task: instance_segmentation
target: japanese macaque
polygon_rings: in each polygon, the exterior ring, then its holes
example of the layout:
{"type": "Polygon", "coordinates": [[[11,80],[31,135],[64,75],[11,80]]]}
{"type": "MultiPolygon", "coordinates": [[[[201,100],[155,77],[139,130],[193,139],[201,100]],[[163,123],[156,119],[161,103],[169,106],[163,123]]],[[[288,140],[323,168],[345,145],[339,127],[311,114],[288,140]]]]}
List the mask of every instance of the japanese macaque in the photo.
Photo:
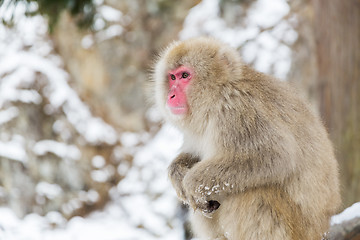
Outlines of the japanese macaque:
{"type": "Polygon", "coordinates": [[[161,55],[155,66],[153,75],[156,103],[166,119],[180,129],[185,137],[181,152],[169,167],[169,177],[178,197],[192,208],[191,220],[194,234],[201,239],[254,240],[320,240],[323,234],[328,228],[330,216],[334,214],[340,203],[337,161],[325,129],[319,118],[288,84],[256,71],[242,62],[236,50],[214,39],[208,38],[196,38],[171,44],[161,55]]]}

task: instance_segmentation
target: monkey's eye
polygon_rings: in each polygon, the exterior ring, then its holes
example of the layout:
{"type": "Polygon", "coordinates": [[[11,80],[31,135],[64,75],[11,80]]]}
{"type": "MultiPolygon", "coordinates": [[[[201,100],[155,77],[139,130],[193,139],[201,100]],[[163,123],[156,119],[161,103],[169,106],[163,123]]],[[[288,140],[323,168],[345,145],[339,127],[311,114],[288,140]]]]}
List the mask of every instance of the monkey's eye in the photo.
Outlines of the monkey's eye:
{"type": "Polygon", "coordinates": [[[174,80],[176,79],[175,75],[171,74],[170,73],[170,77],[173,81],[174,80]]]}
{"type": "Polygon", "coordinates": [[[186,78],[190,75],[186,72],[183,72],[182,74],[182,78],[186,78]]]}

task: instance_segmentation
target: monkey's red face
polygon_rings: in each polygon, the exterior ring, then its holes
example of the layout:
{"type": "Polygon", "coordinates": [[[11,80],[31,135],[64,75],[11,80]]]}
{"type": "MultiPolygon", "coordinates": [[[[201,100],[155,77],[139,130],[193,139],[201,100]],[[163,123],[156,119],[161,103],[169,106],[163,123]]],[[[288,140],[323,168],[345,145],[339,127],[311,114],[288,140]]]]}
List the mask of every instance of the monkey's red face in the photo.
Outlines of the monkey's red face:
{"type": "Polygon", "coordinates": [[[176,115],[182,115],[188,113],[188,105],[187,100],[186,91],[193,76],[193,70],[185,66],[181,66],[177,68],[168,72],[169,90],[167,98],[167,104],[172,113],[176,115]]]}

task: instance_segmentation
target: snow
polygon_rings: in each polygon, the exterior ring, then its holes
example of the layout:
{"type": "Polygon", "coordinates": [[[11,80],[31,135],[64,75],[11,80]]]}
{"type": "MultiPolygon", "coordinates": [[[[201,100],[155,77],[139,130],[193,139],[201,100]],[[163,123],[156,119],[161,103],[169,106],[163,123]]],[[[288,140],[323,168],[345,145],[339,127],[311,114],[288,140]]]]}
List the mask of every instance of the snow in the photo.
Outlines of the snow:
{"type": "Polygon", "coordinates": [[[0,107],[4,102],[13,101],[20,101],[28,103],[32,102],[36,104],[40,103],[41,99],[40,95],[33,90],[18,90],[17,87],[21,84],[28,82],[30,73],[40,72],[46,76],[49,82],[48,86],[44,91],[54,109],[62,107],[69,120],[80,134],[84,136],[87,141],[93,144],[101,142],[105,142],[109,144],[114,144],[117,140],[117,133],[112,127],[99,118],[93,117],[88,107],[82,102],[77,94],[68,84],[68,74],[63,70],[47,59],[31,53],[23,52],[18,52],[17,54],[5,55],[2,57],[7,59],[6,64],[0,64],[0,76],[8,72],[16,71],[7,77],[3,78],[3,84],[10,82],[9,86],[5,85],[1,88],[0,107]],[[26,68],[26,74],[20,70],[26,68]]]}
{"type": "MultiPolygon", "coordinates": [[[[95,155],[91,160],[91,178],[97,182],[106,182],[116,173],[124,177],[117,186],[110,189],[109,194],[111,199],[103,209],[95,211],[85,217],[77,217],[67,220],[58,212],[52,211],[43,216],[33,213],[20,220],[9,207],[0,207],[0,240],[48,240],[115,239],[178,240],[183,239],[183,229],[177,213],[178,201],[175,193],[167,177],[167,168],[171,160],[176,156],[182,142],[182,135],[170,125],[164,125],[156,135],[150,138],[149,133],[137,133],[125,132],[120,134],[102,119],[93,115],[88,107],[69,84],[70,78],[67,72],[63,69],[60,57],[53,53],[53,46],[46,36],[47,29],[45,20],[39,16],[28,18],[23,17],[25,9],[21,2],[14,8],[10,0],[5,0],[0,10],[0,18],[9,20],[14,12],[15,27],[11,30],[0,24],[0,127],[19,118],[20,110],[15,103],[38,104],[49,102],[43,109],[47,115],[61,110],[65,115],[67,121],[60,119],[56,120],[51,128],[65,141],[70,137],[68,122],[84,139],[88,144],[122,144],[115,148],[112,157],[121,161],[117,168],[107,164],[103,156],[95,155]],[[46,82],[42,94],[30,88],[40,76],[46,82]],[[131,162],[122,160],[129,155],[134,157],[131,162]]],[[[289,23],[282,18],[288,14],[289,8],[285,0],[259,0],[251,6],[251,11],[246,20],[246,27],[231,28],[220,16],[219,0],[204,0],[190,11],[185,21],[184,28],[180,34],[181,39],[207,34],[220,39],[235,47],[242,46],[242,54],[246,62],[253,62],[255,67],[266,72],[271,71],[273,64],[276,76],[285,77],[290,65],[290,49],[279,40],[291,45],[298,36],[289,23]],[[263,31],[258,38],[262,28],[275,27],[270,31],[263,31]]],[[[41,156],[51,153],[62,159],[78,160],[81,156],[80,150],[74,145],[48,139],[32,142],[17,134],[12,135],[0,133],[0,157],[26,164],[28,160],[28,152],[41,156]]],[[[131,20],[119,11],[103,4],[103,0],[95,0],[101,12],[96,16],[95,25],[96,34],[85,36],[82,40],[82,48],[91,48],[96,41],[104,41],[123,34],[123,26],[131,20]]],[[[78,198],[72,199],[62,205],[63,212],[70,214],[85,203],[96,203],[100,198],[99,193],[93,189],[78,191],[78,198]]],[[[41,181],[36,185],[37,201],[45,201],[45,198],[54,199],[63,194],[63,189],[55,183],[41,181]]],[[[331,219],[333,225],[360,215],[360,202],[331,219]]],[[[160,117],[157,111],[151,109],[146,114],[152,122],[160,122],[160,117]]],[[[6,190],[0,187],[0,196],[6,190]]],[[[35,8],[37,3],[31,3],[30,7],[35,8]]]]}
{"type": "MultiPolygon", "coordinates": [[[[166,177],[168,162],[174,157],[180,144],[173,132],[166,127],[154,140],[143,146],[143,142],[149,140],[149,134],[124,133],[121,138],[115,129],[91,113],[90,109],[69,85],[70,77],[62,68],[61,59],[53,53],[53,47],[46,35],[46,22],[40,17],[25,18],[21,2],[15,13],[22,18],[16,20],[15,29],[9,29],[0,24],[0,124],[4,125],[11,121],[17,120],[21,113],[17,103],[37,105],[45,101],[44,113],[49,114],[64,112],[66,119],[57,119],[52,126],[55,133],[59,133],[63,141],[69,139],[69,127],[73,127],[88,144],[115,144],[120,140],[125,147],[115,148],[114,157],[121,160],[121,156],[135,154],[132,165],[125,161],[120,163],[118,169],[106,164],[105,158],[98,156],[93,157],[91,162],[94,168],[90,176],[96,181],[106,181],[117,172],[122,173],[131,172],[118,186],[111,189],[110,194],[112,199],[103,210],[96,211],[86,218],[76,217],[68,221],[58,212],[50,212],[44,216],[33,213],[20,220],[9,207],[0,207],[0,239],[10,240],[85,239],[180,239],[182,235],[182,224],[175,218],[178,201],[166,177]],[[31,88],[40,80],[44,86],[42,92],[38,92],[31,88]],[[162,147],[171,141],[172,146],[162,147]]],[[[34,154],[40,156],[50,153],[58,156],[62,160],[78,160],[81,156],[80,150],[74,145],[49,139],[32,142],[19,135],[11,135],[11,133],[1,133],[0,146],[0,157],[20,162],[26,164],[29,156],[34,154]]],[[[62,211],[66,214],[71,214],[85,203],[96,203],[100,198],[99,193],[92,189],[86,191],[79,191],[77,198],[72,199],[62,205],[62,211]]],[[[41,181],[36,186],[36,201],[40,203],[50,199],[57,200],[65,191],[55,183],[41,181]]],[[[120,33],[120,27],[111,27],[109,31],[120,33]]],[[[83,44],[90,46],[89,41],[83,44]]]]}
{"type": "Polygon", "coordinates": [[[263,0],[259,0],[254,2],[249,9],[245,18],[241,20],[245,25],[239,24],[236,26],[229,26],[225,20],[220,17],[220,13],[219,0],[204,0],[191,9],[185,20],[183,29],[179,35],[180,39],[186,39],[203,35],[207,35],[219,39],[235,48],[241,48],[241,54],[245,62],[253,64],[256,69],[263,72],[272,74],[281,79],[286,79],[286,76],[290,69],[291,59],[291,53],[290,49],[286,44],[292,45],[297,38],[297,34],[289,22],[283,19],[289,12],[289,6],[286,0],[275,0],[271,1],[263,0]]]}
{"type": "Polygon", "coordinates": [[[68,145],[64,143],[51,140],[41,140],[43,141],[38,141],[34,146],[33,150],[35,154],[40,155],[38,156],[44,155],[47,153],[52,153],[58,156],[59,158],[64,159],[79,160],[81,156],[81,153],[79,149],[74,145],[68,145]]]}
{"type": "Polygon", "coordinates": [[[96,35],[97,42],[100,42],[108,40],[112,38],[114,38],[121,35],[123,32],[123,27],[119,25],[113,25],[103,30],[98,32],[96,35]]]}
{"type": "Polygon", "coordinates": [[[84,49],[88,49],[94,45],[94,41],[93,36],[89,34],[89,35],[84,36],[81,41],[81,45],[84,49]]]}
{"type": "MultiPolygon", "coordinates": [[[[58,212],[49,212],[46,216],[42,217],[36,214],[27,215],[23,220],[17,218],[13,211],[5,207],[0,208],[0,239],[13,240],[25,239],[30,240],[48,239],[55,240],[69,239],[70,240],[83,240],[102,239],[106,240],[121,239],[147,239],[145,240],[159,239],[156,235],[160,233],[164,234],[161,239],[175,240],[180,239],[181,233],[180,228],[170,230],[168,226],[164,226],[164,221],[160,218],[153,218],[148,209],[154,209],[164,215],[168,215],[168,210],[173,211],[173,207],[166,197],[162,200],[159,200],[155,205],[146,198],[140,196],[127,199],[122,206],[114,202],[107,205],[104,210],[95,212],[86,218],[76,217],[67,222],[58,212]],[[144,226],[150,225],[152,231],[148,232],[145,228],[135,228],[132,223],[145,224],[144,226]],[[61,227],[56,228],[51,227],[53,224],[61,227]],[[138,208],[135,213],[131,212],[138,208]]],[[[332,218],[332,224],[338,224],[344,221],[347,221],[359,216],[360,210],[360,202],[346,209],[341,213],[332,218]]]]}
{"type": "Polygon", "coordinates": [[[62,188],[58,185],[45,182],[39,182],[36,187],[36,191],[40,196],[44,196],[48,198],[49,199],[53,199],[60,195],[62,192],[62,188]]]}
{"type": "Polygon", "coordinates": [[[104,157],[100,156],[101,155],[97,155],[92,158],[92,163],[93,167],[97,168],[101,168],[105,166],[106,161],[105,161],[104,157]]]}
{"type": "Polygon", "coordinates": [[[41,73],[46,77],[47,84],[44,90],[44,94],[49,100],[51,106],[47,106],[46,110],[50,113],[56,109],[61,108],[65,113],[68,119],[79,133],[90,143],[95,145],[101,143],[114,144],[118,139],[116,131],[101,119],[93,116],[86,104],[82,102],[78,95],[69,85],[69,77],[66,71],[62,70],[58,56],[51,54],[52,44],[46,37],[47,31],[47,23],[42,17],[38,16],[28,18],[24,17],[25,8],[23,3],[18,3],[15,10],[10,2],[5,0],[4,5],[10,4],[8,8],[2,8],[0,12],[0,16],[8,17],[9,11],[13,11],[16,24],[12,30],[0,24],[0,75],[1,79],[0,86],[0,108],[9,103],[18,101],[26,103],[41,104],[42,98],[36,90],[28,89],[36,79],[36,74],[41,73]],[[29,50],[27,46],[31,46],[29,50]]]}
{"type": "Polygon", "coordinates": [[[117,171],[121,176],[125,176],[130,168],[131,167],[129,163],[125,162],[122,163],[118,165],[120,166],[118,166],[117,171]]]}
{"type": "MultiPolygon", "coordinates": [[[[6,207],[0,209],[0,239],[14,240],[25,239],[32,240],[45,239],[153,239],[180,239],[182,235],[182,225],[176,218],[177,199],[167,179],[167,167],[181,143],[181,139],[175,137],[176,133],[167,126],[151,141],[143,147],[139,147],[141,143],[149,138],[148,134],[139,134],[127,132],[119,137],[116,131],[101,119],[93,116],[88,106],[82,102],[77,94],[69,85],[69,76],[61,67],[61,61],[55,56],[49,53],[52,45],[40,38],[41,32],[28,37],[21,33],[28,43],[33,40],[40,42],[38,47],[33,46],[31,51],[22,51],[23,41],[16,41],[10,42],[3,36],[11,36],[11,32],[0,26],[0,49],[1,62],[0,67],[0,89],[1,93],[0,98],[1,109],[0,114],[0,121],[3,125],[19,116],[19,109],[11,104],[19,101],[25,103],[40,104],[43,100],[37,92],[28,89],[36,80],[36,74],[42,74],[47,81],[44,91],[44,96],[50,100],[43,110],[49,115],[59,110],[64,112],[68,120],[87,142],[94,144],[101,142],[112,144],[120,140],[123,147],[115,148],[114,155],[117,160],[127,154],[135,154],[132,166],[127,162],[121,162],[117,169],[106,164],[105,159],[100,156],[94,156],[91,163],[95,169],[90,173],[94,181],[102,182],[107,181],[116,171],[125,177],[118,186],[111,190],[112,200],[102,211],[98,211],[85,218],[76,217],[67,222],[58,212],[51,212],[44,216],[33,214],[28,215],[23,219],[17,218],[12,210],[6,207]],[[154,200],[150,196],[157,196],[154,200]]],[[[44,139],[33,143],[31,151],[40,156],[51,153],[63,159],[78,160],[82,155],[76,146],[48,139],[44,139]]],[[[9,138],[2,133],[0,145],[0,156],[25,163],[27,162],[27,155],[25,141],[19,134],[9,138]]],[[[91,188],[88,192],[80,191],[77,199],[73,199],[61,206],[63,211],[70,214],[81,206],[83,202],[96,203],[100,194],[91,188]]],[[[62,193],[61,187],[55,183],[41,182],[36,185],[37,201],[45,201],[44,197],[54,199],[62,193]]],[[[53,129],[55,133],[59,133],[64,140],[70,135],[67,124],[64,120],[59,119],[54,122],[53,129]]],[[[35,22],[30,17],[25,23],[35,26],[27,27],[32,29],[41,28],[45,24],[39,17],[35,22]]],[[[83,40],[91,47],[91,41],[83,40]]],[[[27,28],[26,24],[22,22],[23,29],[27,28]]]]}
{"type": "Polygon", "coordinates": [[[133,147],[139,144],[140,140],[138,134],[130,132],[123,132],[120,138],[120,140],[122,144],[125,148],[128,147],[133,147]]]}
{"type": "Polygon", "coordinates": [[[79,200],[84,201],[82,202],[94,203],[98,201],[99,200],[99,196],[98,192],[94,191],[96,190],[91,189],[90,190],[86,192],[87,191],[80,191],[79,194],[79,200]]]}
{"type": "Polygon", "coordinates": [[[113,21],[113,22],[117,22],[121,21],[123,15],[122,12],[112,7],[104,5],[102,5],[97,8],[98,12],[102,15],[105,20],[110,22],[113,21]]]}
{"type": "MultiPolygon", "coordinates": [[[[177,206],[178,202],[167,178],[167,169],[170,159],[174,158],[182,142],[182,137],[178,131],[169,125],[165,125],[153,139],[142,147],[136,147],[138,151],[134,157],[133,164],[125,178],[118,184],[117,188],[113,188],[110,192],[112,199],[103,210],[94,212],[85,218],[76,217],[67,222],[58,212],[51,212],[44,216],[33,214],[28,215],[23,219],[17,218],[12,210],[6,207],[0,208],[0,239],[13,240],[25,239],[30,240],[44,240],[71,239],[83,240],[102,239],[106,240],[121,239],[146,239],[181,240],[183,235],[182,224],[176,217],[177,206]],[[148,177],[141,173],[146,169],[148,177]],[[55,229],[52,224],[57,225],[55,229]]],[[[64,205],[63,209],[70,212],[80,206],[82,201],[97,201],[98,193],[92,190],[88,192],[80,191],[78,200],[72,201],[64,205]]],[[[38,193],[51,199],[61,193],[61,188],[57,185],[44,182],[40,182],[35,189],[38,193]]]]}
{"type": "Polygon", "coordinates": [[[280,39],[284,42],[290,45],[294,43],[297,39],[298,38],[298,34],[292,27],[289,22],[291,22],[291,20],[287,21],[280,21],[275,27],[272,32],[273,36],[278,39],[280,39]]]}
{"type": "MultiPolygon", "coordinates": [[[[59,134],[64,141],[69,140],[71,137],[71,131],[68,127],[67,124],[64,119],[60,120],[56,120],[53,124],[52,128],[54,132],[54,133],[59,134]]],[[[48,104],[44,107],[44,112],[49,115],[51,115],[52,114],[54,110],[52,106],[48,104]]]]}
{"type": "Polygon", "coordinates": [[[346,209],[342,212],[336,215],[331,218],[331,225],[339,224],[343,222],[348,221],[355,218],[360,217],[360,202],[356,202],[358,203],[355,203],[351,206],[346,209]]]}
{"type": "Polygon", "coordinates": [[[265,0],[257,0],[252,6],[249,10],[249,23],[252,24],[256,25],[262,28],[267,28],[276,25],[283,17],[289,13],[290,8],[286,1],[284,0],[275,0],[271,1],[265,0]]]}
{"type": "Polygon", "coordinates": [[[98,43],[123,35],[122,34],[124,30],[123,26],[129,24],[129,16],[124,16],[121,11],[110,6],[99,3],[97,6],[97,13],[94,18],[94,23],[93,27],[96,33],[95,38],[91,39],[85,37],[82,42],[82,46],[86,49],[90,47],[94,43],[90,40],[96,41],[98,43]]]}
{"type": "Polygon", "coordinates": [[[10,107],[5,110],[0,111],[0,125],[1,125],[10,121],[16,117],[18,116],[19,112],[17,108],[15,107],[10,107]]]}
{"type": "Polygon", "coordinates": [[[105,19],[100,18],[96,18],[98,19],[95,19],[93,27],[95,31],[99,31],[105,28],[106,24],[107,23],[103,20],[105,19]]]}
{"type": "Polygon", "coordinates": [[[27,156],[24,145],[25,145],[25,141],[23,137],[19,135],[14,135],[11,140],[6,142],[1,142],[0,140],[0,157],[3,157],[12,160],[18,161],[24,163],[26,163],[28,159],[27,156]]]}
{"type": "Polygon", "coordinates": [[[11,64],[12,56],[4,56],[4,58],[7,58],[7,64],[0,64],[0,76],[5,74],[7,72],[13,71],[11,75],[6,76],[2,77],[1,81],[0,96],[0,108],[4,106],[6,103],[10,102],[22,101],[20,102],[39,104],[42,100],[41,96],[37,92],[33,90],[24,90],[19,88],[24,85],[28,85],[33,81],[35,76],[33,71],[26,67],[19,67],[14,69],[9,66],[11,64]]]}
{"type": "Polygon", "coordinates": [[[113,166],[109,165],[99,170],[95,170],[91,171],[91,176],[94,181],[101,182],[106,182],[113,176],[115,172],[115,168],[113,166]]]}

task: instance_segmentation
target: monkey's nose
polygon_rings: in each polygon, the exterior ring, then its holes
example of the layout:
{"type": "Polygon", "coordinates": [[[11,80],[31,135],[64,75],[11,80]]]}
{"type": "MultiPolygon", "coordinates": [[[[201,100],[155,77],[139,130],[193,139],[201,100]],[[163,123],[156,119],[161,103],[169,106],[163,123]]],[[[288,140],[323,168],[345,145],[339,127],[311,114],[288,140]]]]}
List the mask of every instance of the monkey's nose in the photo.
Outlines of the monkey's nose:
{"type": "Polygon", "coordinates": [[[175,94],[171,96],[170,99],[173,99],[175,96],[175,94]]]}

